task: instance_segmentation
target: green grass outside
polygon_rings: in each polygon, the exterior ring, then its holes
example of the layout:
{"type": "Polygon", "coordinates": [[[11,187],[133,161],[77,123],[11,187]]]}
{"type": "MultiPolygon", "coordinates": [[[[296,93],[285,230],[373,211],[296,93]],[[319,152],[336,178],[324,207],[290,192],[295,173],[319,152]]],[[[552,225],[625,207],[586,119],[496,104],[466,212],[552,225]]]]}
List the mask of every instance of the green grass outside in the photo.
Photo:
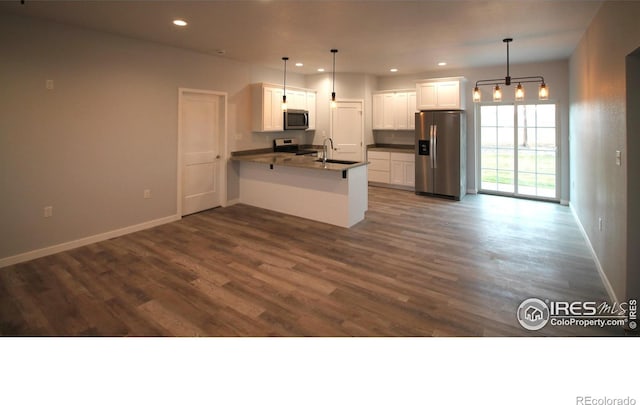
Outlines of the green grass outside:
{"type": "MultiPolygon", "coordinates": [[[[518,159],[518,168],[519,172],[518,185],[522,187],[536,187],[540,189],[555,190],[556,185],[555,176],[555,169],[556,165],[555,156],[555,152],[550,151],[546,153],[520,149],[521,152],[518,159]],[[536,182],[536,170],[538,174],[536,182]]],[[[481,159],[481,178],[483,183],[493,183],[514,185],[514,155],[512,150],[499,150],[496,155],[496,149],[483,149],[481,159]],[[504,170],[496,171],[496,167],[499,167],[504,170]]]]}

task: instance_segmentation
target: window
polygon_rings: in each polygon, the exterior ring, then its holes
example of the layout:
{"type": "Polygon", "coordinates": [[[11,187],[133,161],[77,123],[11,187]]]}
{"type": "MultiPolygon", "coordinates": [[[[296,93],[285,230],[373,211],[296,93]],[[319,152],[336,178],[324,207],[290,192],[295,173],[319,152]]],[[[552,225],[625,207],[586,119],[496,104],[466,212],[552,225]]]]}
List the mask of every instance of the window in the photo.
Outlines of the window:
{"type": "Polygon", "coordinates": [[[556,108],[555,104],[494,105],[480,105],[480,155],[481,191],[551,199],[557,199],[557,187],[556,108]]]}

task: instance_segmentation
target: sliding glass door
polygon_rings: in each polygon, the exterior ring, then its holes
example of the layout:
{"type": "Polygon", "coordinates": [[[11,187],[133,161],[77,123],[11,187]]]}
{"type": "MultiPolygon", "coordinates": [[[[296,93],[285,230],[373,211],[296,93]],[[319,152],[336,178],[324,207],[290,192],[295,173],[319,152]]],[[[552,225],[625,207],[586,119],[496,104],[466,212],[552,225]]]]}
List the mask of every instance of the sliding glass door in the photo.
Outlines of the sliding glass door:
{"type": "Polygon", "coordinates": [[[480,191],[486,192],[546,199],[558,199],[557,184],[556,111],[555,104],[499,104],[479,105],[480,113],[480,166],[481,184],[480,191]]]}

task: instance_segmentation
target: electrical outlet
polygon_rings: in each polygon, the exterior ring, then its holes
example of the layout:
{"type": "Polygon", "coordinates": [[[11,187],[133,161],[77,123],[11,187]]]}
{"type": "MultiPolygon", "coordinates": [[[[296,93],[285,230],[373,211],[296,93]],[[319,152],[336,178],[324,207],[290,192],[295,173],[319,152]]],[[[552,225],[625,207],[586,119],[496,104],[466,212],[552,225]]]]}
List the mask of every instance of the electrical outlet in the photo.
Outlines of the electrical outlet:
{"type": "Polygon", "coordinates": [[[599,231],[602,231],[603,229],[603,221],[602,217],[599,217],[598,221],[598,225],[599,231]]]}
{"type": "Polygon", "coordinates": [[[143,193],[144,200],[145,199],[150,199],[152,196],[151,190],[149,189],[145,189],[143,193]]]}
{"type": "Polygon", "coordinates": [[[49,90],[53,90],[54,88],[54,81],[50,79],[48,80],[46,80],[46,89],[49,90]]]}
{"type": "Polygon", "coordinates": [[[52,217],[53,213],[53,207],[51,206],[45,206],[43,212],[43,216],[46,218],[52,217]]]}
{"type": "Polygon", "coordinates": [[[616,153],[616,165],[621,166],[621,151],[617,150],[616,153]]]}

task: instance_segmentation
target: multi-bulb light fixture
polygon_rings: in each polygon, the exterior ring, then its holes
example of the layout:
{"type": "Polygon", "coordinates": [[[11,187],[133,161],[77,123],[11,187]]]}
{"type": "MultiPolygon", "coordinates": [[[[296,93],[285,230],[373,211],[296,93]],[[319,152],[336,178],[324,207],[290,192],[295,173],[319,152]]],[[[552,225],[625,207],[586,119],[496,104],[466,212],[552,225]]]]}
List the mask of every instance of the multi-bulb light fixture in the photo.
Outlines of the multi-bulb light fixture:
{"type": "Polygon", "coordinates": [[[515,101],[523,101],[525,97],[524,89],[521,83],[540,83],[538,93],[539,100],[548,100],[549,92],[544,80],[543,76],[511,77],[510,75],[509,56],[509,43],[514,40],[511,38],[506,38],[502,40],[507,46],[507,76],[503,79],[495,79],[477,80],[473,92],[473,102],[481,102],[481,94],[479,86],[494,86],[493,97],[493,101],[498,102],[502,101],[502,90],[500,85],[510,86],[512,82],[518,83],[515,90],[515,101]]]}

